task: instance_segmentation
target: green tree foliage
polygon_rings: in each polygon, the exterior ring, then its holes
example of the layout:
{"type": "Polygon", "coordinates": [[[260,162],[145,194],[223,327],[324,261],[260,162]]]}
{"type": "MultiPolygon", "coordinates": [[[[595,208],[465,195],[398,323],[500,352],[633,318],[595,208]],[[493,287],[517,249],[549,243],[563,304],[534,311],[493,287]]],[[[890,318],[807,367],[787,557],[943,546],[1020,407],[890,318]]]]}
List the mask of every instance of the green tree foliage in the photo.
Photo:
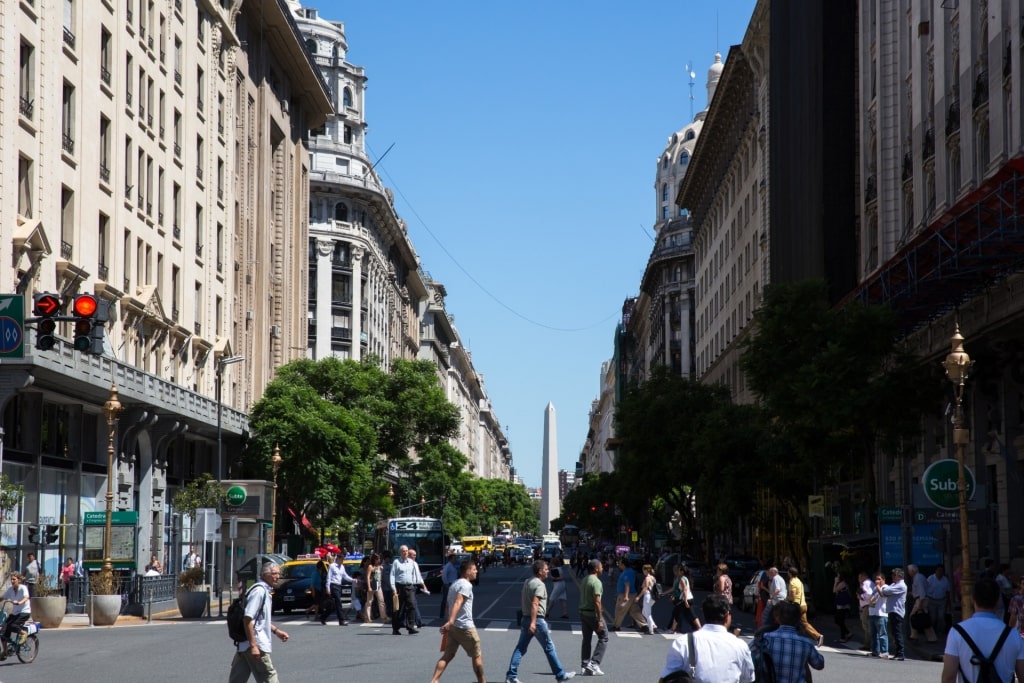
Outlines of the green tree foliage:
{"type": "Polygon", "coordinates": [[[219,483],[208,473],[203,472],[197,479],[190,482],[177,491],[172,501],[173,507],[179,512],[185,515],[194,523],[196,510],[200,508],[212,508],[219,509],[224,496],[224,492],[219,483]]]}

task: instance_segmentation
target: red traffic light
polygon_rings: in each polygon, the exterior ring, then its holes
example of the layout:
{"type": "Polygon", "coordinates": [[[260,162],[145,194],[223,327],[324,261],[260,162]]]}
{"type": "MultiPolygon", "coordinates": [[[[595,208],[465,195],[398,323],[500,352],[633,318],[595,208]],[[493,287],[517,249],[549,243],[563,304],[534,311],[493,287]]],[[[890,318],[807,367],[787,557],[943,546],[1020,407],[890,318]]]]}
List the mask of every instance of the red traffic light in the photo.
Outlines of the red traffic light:
{"type": "Polygon", "coordinates": [[[60,308],[61,304],[58,296],[50,293],[35,294],[34,303],[33,315],[46,317],[56,315],[60,308]]]}
{"type": "Polygon", "coordinates": [[[96,313],[98,309],[98,302],[96,297],[88,294],[83,294],[75,297],[73,304],[74,315],[78,317],[89,318],[93,317],[96,313]]]}

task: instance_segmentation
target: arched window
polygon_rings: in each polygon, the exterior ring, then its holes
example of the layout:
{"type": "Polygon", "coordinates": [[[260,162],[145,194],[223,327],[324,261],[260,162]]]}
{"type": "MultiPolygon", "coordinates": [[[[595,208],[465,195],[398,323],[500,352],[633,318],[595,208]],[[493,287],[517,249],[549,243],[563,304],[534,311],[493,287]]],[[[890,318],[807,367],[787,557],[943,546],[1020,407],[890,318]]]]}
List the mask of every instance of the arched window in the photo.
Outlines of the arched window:
{"type": "Polygon", "coordinates": [[[669,158],[667,154],[663,157],[662,164],[662,168],[667,168],[669,163],[669,158]]]}
{"type": "Polygon", "coordinates": [[[317,44],[316,40],[312,39],[308,39],[305,44],[307,49],[310,54],[315,55],[317,54],[317,44]]]}
{"type": "Polygon", "coordinates": [[[662,193],[661,191],[662,196],[661,199],[664,203],[664,201],[668,201],[668,185],[664,183],[663,182],[662,188],[662,193]]]}
{"type": "Polygon", "coordinates": [[[335,205],[334,216],[335,220],[347,222],[348,220],[348,209],[347,205],[343,202],[339,202],[335,205]]]}
{"type": "Polygon", "coordinates": [[[352,93],[349,87],[345,87],[343,91],[343,107],[352,107],[352,93]]]}
{"type": "Polygon", "coordinates": [[[691,140],[695,138],[695,134],[693,130],[688,130],[685,137],[685,140],[691,140]]]}
{"type": "Polygon", "coordinates": [[[679,160],[679,165],[684,166],[688,165],[689,159],[690,157],[688,152],[684,150],[680,155],[679,160]]]}

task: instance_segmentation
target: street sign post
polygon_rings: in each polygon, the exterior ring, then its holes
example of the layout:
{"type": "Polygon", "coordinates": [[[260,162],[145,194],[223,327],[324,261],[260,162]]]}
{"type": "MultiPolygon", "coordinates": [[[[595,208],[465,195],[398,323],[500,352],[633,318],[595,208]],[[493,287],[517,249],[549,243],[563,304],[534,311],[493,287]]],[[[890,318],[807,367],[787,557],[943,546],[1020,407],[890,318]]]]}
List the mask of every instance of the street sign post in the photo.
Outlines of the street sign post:
{"type": "Polygon", "coordinates": [[[0,358],[24,358],[24,299],[22,295],[16,294],[1,294],[0,299],[0,358]]]}

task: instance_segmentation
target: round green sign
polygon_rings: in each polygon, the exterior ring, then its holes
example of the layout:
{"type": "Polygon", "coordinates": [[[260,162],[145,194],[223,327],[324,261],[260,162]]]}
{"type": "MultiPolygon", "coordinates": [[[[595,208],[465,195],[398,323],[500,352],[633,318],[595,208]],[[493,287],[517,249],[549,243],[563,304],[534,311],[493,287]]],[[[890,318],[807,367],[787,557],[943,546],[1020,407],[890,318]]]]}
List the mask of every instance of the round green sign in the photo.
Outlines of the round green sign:
{"type": "Polygon", "coordinates": [[[247,497],[245,489],[240,486],[235,485],[230,487],[226,492],[226,499],[228,503],[233,506],[238,506],[243,504],[247,497]]]}
{"type": "MultiPolygon", "coordinates": [[[[933,463],[925,470],[922,480],[926,498],[934,505],[939,508],[949,510],[955,510],[959,508],[958,470],[958,462],[954,459],[944,459],[933,463]]],[[[975,479],[972,471],[965,466],[965,476],[967,500],[973,499],[975,492],[975,479]]]]}

